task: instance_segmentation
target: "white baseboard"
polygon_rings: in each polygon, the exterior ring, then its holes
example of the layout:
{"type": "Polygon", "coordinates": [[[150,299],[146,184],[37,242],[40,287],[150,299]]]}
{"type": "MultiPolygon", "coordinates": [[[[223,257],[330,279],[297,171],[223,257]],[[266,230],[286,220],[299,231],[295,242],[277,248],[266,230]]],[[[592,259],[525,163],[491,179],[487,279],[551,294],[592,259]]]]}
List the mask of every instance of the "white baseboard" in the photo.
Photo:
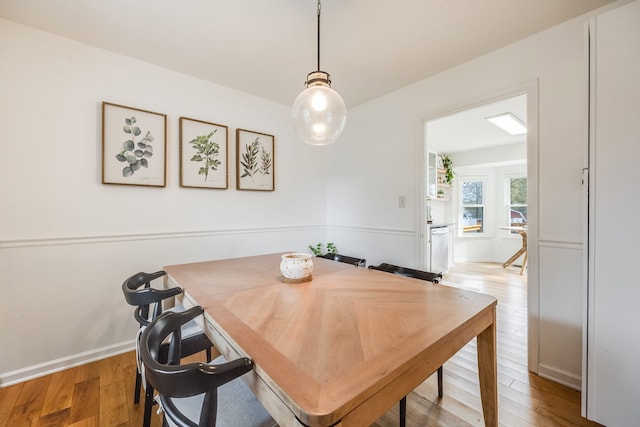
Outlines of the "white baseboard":
{"type": "Polygon", "coordinates": [[[577,375],[542,364],[538,365],[538,375],[542,377],[564,385],[576,390],[581,391],[582,379],[580,375],[577,375]]]}
{"type": "Polygon", "coordinates": [[[0,388],[5,387],[26,381],[78,366],[124,353],[135,349],[135,340],[128,341],[73,355],[49,361],[39,364],[0,374],[0,388]]]}

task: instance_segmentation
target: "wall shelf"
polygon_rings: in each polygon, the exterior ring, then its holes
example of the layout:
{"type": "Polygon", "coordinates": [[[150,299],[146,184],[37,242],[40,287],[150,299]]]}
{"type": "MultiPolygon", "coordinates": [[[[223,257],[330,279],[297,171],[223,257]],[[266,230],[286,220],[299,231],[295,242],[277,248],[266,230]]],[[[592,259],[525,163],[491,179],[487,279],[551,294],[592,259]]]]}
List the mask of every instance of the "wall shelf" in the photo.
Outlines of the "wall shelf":
{"type": "Polygon", "coordinates": [[[443,168],[437,168],[436,185],[437,192],[443,192],[442,196],[437,197],[435,200],[439,200],[445,202],[451,201],[452,193],[451,189],[453,185],[445,182],[446,178],[446,170],[443,168]]]}
{"type": "Polygon", "coordinates": [[[428,154],[428,178],[427,182],[429,186],[427,200],[431,200],[443,202],[450,202],[452,195],[452,185],[445,183],[446,169],[438,166],[438,154],[433,152],[428,154]],[[443,193],[439,198],[438,195],[439,191],[443,193]]]}

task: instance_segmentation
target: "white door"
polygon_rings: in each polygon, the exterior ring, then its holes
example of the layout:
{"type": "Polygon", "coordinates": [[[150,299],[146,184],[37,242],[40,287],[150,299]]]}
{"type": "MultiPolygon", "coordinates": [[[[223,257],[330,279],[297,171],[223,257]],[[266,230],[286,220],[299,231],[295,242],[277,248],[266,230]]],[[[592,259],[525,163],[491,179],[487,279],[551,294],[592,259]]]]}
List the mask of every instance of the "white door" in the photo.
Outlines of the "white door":
{"type": "Polygon", "coordinates": [[[583,380],[583,411],[588,418],[609,426],[640,426],[640,268],[640,91],[640,0],[595,17],[590,24],[590,87],[589,226],[589,273],[585,356],[586,374],[583,380]]]}

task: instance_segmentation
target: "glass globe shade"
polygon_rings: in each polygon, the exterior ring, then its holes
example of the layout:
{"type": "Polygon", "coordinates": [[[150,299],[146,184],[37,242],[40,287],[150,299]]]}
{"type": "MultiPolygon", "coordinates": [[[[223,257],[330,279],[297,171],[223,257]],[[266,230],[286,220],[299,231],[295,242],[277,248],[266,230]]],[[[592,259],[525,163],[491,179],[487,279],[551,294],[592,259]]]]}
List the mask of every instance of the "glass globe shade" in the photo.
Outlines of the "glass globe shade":
{"type": "Polygon", "coordinates": [[[334,143],[344,129],[346,122],[346,106],[341,96],[326,83],[315,83],[300,93],[293,104],[292,117],[295,130],[305,143],[312,145],[325,145],[334,143]]]}

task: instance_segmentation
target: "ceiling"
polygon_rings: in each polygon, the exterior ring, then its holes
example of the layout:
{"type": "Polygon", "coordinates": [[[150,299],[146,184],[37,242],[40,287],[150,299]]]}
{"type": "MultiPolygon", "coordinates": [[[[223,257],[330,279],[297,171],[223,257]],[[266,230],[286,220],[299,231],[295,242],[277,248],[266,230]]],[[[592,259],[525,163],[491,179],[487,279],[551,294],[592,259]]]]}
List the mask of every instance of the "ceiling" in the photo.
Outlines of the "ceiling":
{"type": "MultiPolygon", "coordinates": [[[[157,65],[290,106],[303,87],[307,73],[316,70],[317,0],[0,0],[0,17],[11,20],[157,65]]],[[[418,81],[594,9],[614,1],[607,0],[323,0],[321,19],[321,68],[331,74],[334,87],[343,97],[349,108],[418,81]]]]}
{"type": "Polygon", "coordinates": [[[437,119],[431,120],[426,123],[426,138],[430,150],[449,153],[449,154],[464,151],[474,150],[503,145],[526,142],[526,134],[512,135],[491,124],[486,118],[505,113],[511,113],[525,125],[527,125],[526,94],[513,97],[451,114],[437,119]]]}

